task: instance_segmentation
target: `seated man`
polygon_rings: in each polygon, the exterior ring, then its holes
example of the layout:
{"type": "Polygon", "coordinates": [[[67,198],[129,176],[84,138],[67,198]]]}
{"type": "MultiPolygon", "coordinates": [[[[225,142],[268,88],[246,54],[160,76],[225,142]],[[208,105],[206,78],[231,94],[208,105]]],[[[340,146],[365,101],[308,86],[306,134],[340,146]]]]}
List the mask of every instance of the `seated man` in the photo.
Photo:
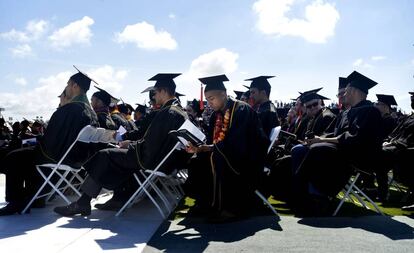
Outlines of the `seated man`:
{"type": "MultiPolygon", "coordinates": [[[[0,215],[10,215],[21,211],[36,192],[41,185],[42,179],[35,167],[36,164],[55,163],[60,159],[77,137],[81,129],[87,125],[91,125],[98,126],[97,116],[89,104],[86,93],[90,86],[91,78],[80,72],[70,77],[68,81],[65,90],[66,98],[70,101],[61,106],[53,113],[43,137],[39,137],[37,145],[33,147],[20,149],[10,152],[5,159],[6,189],[6,200],[9,204],[0,210],[0,215]]],[[[90,156],[92,151],[89,146],[78,143],[75,147],[73,151],[69,153],[64,163],[73,167],[80,167],[90,156]]]]}
{"type": "Polygon", "coordinates": [[[270,133],[273,128],[279,126],[280,124],[278,116],[275,105],[271,102],[269,98],[271,90],[271,85],[267,79],[275,77],[273,76],[259,76],[257,77],[244,80],[247,81],[252,81],[249,89],[250,93],[250,97],[254,103],[254,108],[257,108],[257,112],[264,131],[266,136],[270,136],[270,133]]]}
{"type": "Polygon", "coordinates": [[[382,135],[384,139],[394,130],[397,125],[397,118],[393,117],[391,113],[392,113],[391,105],[392,106],[397,106],[397,103],[393,95],[391,95],[377,94],[378,101],[375,105],[379,110],[381,114],[382,118],[382,123],[381,127],[382,131],[382,135]]]}
{"type": "Polygon", "coordinates": [[[190,153],[197,153],[197,158],[191,162],[186,189],[188,194],[196,199],[197,206],[204,210],[211,207],[213,216],[210,222],[225,222],[246,215],[257,206],[258,200],[254,193],[258,186],[258,182],[264,168],[264,160],[269,142],[262,129],[257,115],[248,104],[228,97],[223,82],[228,80],[225,75],[220,75],[198,79],[206,85],[204,92],[207,102],[214,111],[210,118],[210,123],[207,132],[207,144],[197,147],[191,146],[186,149],[190,153]]]}
{"type": "MultiPolygon", "coordinates": [[[[130,179],[133,174],[139,170],[154,169],[174,146],[176,143],[176,139],[168,133],[172,130],[176,130],[183,124],[187,117],[174,95],[176,86],[173,79],[180,74],[159,74],[148,80],[155,80],[156,84],[152,87],[147,88],[145,91],[154,90],[155,94],[155,102],[161,107],[152,121],[143,138],[136,142],[125,141],[120,144],[121,148],[114,148],[101,150],[84,165],[89,174],[81,188],[83,192],[82,196],[76,201],[67,206],[57,207],[53,210],[57,213],[64,216],[87,215],[91,214],[91,207],[90,203],[91,199],[97,197],[103,187],[111,190],[118,189],[126,182],[130,179]]],[[[177,163],[177,152],[170,157],[159,170],[174,169],[173,164],[177,163]]]]}
{"type": "Polygon", "coordinates": [[[310,145],[308,153],[302,162],[294,177],[294,193],[293,206],[298,213],[316,215],[325,214],[329,206],[329,198],[336,196],[338,192],[342,189],[353,172],[351,165],[361,169],[365,169],[374,166],[374,161],[376,160],[381,149],[381,138],[378,126],[382,120],[379,112],[370,101],[366,100],[369,89],[377,84],[376,82],[355,71],[347,77],[348,83],[344,97],[346,103],[350,105],[350,109],[342,117],[334,134],[334,137],[328,138],[315,136],[315,138],[307,140],[307,144],[310,145]]]}
{"type": "MultiPolygon", "coordinates": [[[[414,171],[412,168],[414,152],[414,112],[412,114],[404,118],[387,138],[383,144],[381,157],[382,159],[382,166],[378,166],[379,170],[376,171],[378,183],[380,200],[386,200],[388,193],[388,172],[393,168],[394,176],[400,182],[405,184],[409,187],[410,195],[409,201],[412,201],[402,209],[413,211],[414,209],[414,199],[413,195],[414,189],[414,171]]],[[[408,92],[411,96],[411,107],[414,111],[414,92],[408,92]]]]}
{"type": "MultiPolygon", "coordinates": [[[[309,118],[306,128],[305,136],[305,140],[314,138],[316,136],[321,136],[327,133],[333,132],[335,116],[329,108],[324,107],[323,99],[324,100],[328,99],[326,97],[322,96],[317,93],[320,89],[313,90],[303,93],[301,100],[304,104],[307,110],[307,114],[309,118]]],[[[309,148],[305,145],[299,144],[292,148],[291,152],[293,165],[293,171],[296,171],[307,152],[309,148]]]]}
{"type": "Polygon", "coordinates": [[[91,100],[91,105],[93,109],[96,113],[99,121],[99,126],[106,129],[111,130],[117,130],[116,124],[114,122],[110,116],[109,109],[111,102],[115,101],[115,98],[114,98],[106,91],[100,88],[95,86],[99,91],[96,92],[92,95],[91,100]]]}

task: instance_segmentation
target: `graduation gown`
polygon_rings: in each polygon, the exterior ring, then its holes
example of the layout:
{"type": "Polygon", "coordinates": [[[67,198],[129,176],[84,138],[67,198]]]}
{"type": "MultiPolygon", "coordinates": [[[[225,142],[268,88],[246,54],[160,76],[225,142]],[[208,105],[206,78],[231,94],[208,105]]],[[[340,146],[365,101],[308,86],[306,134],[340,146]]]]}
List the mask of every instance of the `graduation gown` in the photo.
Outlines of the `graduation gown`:
{"type": "MultiPolygon", "coordinates": [[[[92,109],[87,99],[86,95],[81,95],[80,97],[76,97],[69,103],[57,109],[53,114],[43,136],[39,137],[38,142],[39,151],[36,163],[58,162],[58,161],[77,137],[81,129],[87,125],[98,127],[99,125],[96,113],[92,109]]],[[[82,143],[77,143],[69,154],[64,162],[66,164],[75,167],[79,167],[91,156],[93,151],[88,144],[82,143]]]]}
{"type": "Polygon", "coordinates": [[[124,127],[127,131],[129,131],[133,130],[131,126],[127,120],[123,117],[122,116],[119,112],[113,112],[112,114],[111,112],[111,117],[117,128],[118,130],[120,126],[124,127]]]}
{"type": "Polygon", "coordinates": [[[259,105],[257,109],[258,116],[259,118],[266,136],[270,136],[270,133],[273,128],[279,126],[280,124],[276,108],[274,104],[269,100],[259,105]]]}
{"type": "MultiPolygon", "coordinates": [[[[228,129],[223,140],[215,144],[212,152],[202,153],[197,154],[197,158],[192,161],[190,168],[188,181],[186,188],[190,196],[196,198],[197,204],[213,206],[217,211],[226,210],[238,214],[253,208],[256,202],[256,198],[254,195],[254,190],[258,189],[258,184],[264,168],[264,160],[269,142],[260,125],[258,117],[255,111],[246,103],[229,98],[227,105],[225,110],[230,109],[230,117],[228,129]]],[[[219,112],[214,112],[211,117],[209,127],[207,133],[207,144],[213,144],[214,128],[216,118],[219,112]]]]}
{"type": "Polygon", "coordinates": [[[296,135],[296,139],[299,140],[304,140],[305,138],[305,132],[306,134],[308,124],[311,118],[311,117],[306,114],[304,114],[297,122],[295,127],[294,134],[296,135]]]}
{"type": "Polygon", "coordinates": [[[103,128],[110,130],[117,130],[118,128],[116,126],[115,122],[114,122],[109,114],[109,112],[96,112],[98,118],[99,124],[100,127],[103,128]]]}
{"type": "Polygon", "coordinates": [[[381,150],[382,143],[379,126],[381,121],[381,116],[379,111],[373,105],[370,101],[364,100],[343,113],[341,118],[334,133],[338,140],[338,144],[326,143],[319,143],[311,145],[308,153],[298,170],[295,176],[297,190],[307,192],[309,183],[313,186],[320,192],[329,196],[335,196],[343,188],[353,171],[350,164],[364,170],[375,166],[378,159],[378,155],[381,150]]]}
{"type": "MultiPolygon", "coordinates": [[[[108,189],[114,189],[118,188],[129,179],[131,175],[139,170],[154,169],[165,156],[174,146],[178,142],[175,138],[169,134],[169,131],[178,129],[188,117],[181,107],[176,98],[169,101],[157,112],[150,125],[144,134],[143,138],[135,142],[131,143],[127,149],[105,149],[98,152],[84,166],[88,172],[90,177],[99,185],[108,189]]],[[[178,167],[183,158],[183,152],[175,151],[159,170],[167,174],[172,170],[178,167]]]]}
{"type": "Polygon", "coordinates": [[[334,131],[332,122],[335,121],[336,116],[335,116],[329,108],[322,108],[314,117],[309,120],[306,131],[305,136],[309,138],[313,138],[313,136],[320,136],[326,133],[329,133],[334,131]]]}
{"type": "Polygon", "coordinates": [[[381,136],[383,140],[388,137],[395,128],[396,126],[397,128],[397,120],[389,114],[386,114],[382,116],[381,123],[381,136]]]}

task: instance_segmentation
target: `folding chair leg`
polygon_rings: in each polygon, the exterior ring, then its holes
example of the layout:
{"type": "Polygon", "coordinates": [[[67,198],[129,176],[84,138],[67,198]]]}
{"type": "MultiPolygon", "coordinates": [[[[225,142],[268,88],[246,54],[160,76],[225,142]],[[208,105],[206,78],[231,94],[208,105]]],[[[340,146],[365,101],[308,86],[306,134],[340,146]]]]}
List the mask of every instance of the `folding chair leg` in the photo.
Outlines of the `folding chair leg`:
{"type": "MultiPolygon", "coordinates": [[[[48,202],[55,193],[57,191],[53,190],[52,190],[49,195],[46,199],[46,202],[48,202]]],[[[59,179],[58,183],[55,185],[57,189],[58,188],[59,188],[63,181],[63,179],[59,179]]],[[[65,171],[65,174],[64,172],[63,177],[67,177],[67,175],[68,175],[70,171],[65,171]]]]}
{"type": "MultiPolygon", "coordinates": [[[[337,207],[333,214],[333,216],[336,216],[343,204],[346,199],[346,198],[350,198],[350,193],[352,189],[352,188],[350,185],[346,185],[345,188],[346,190],[344,195],[337,207]]],[[[351,185],[355,184],[354,183],[353,181],[351,185]]]]}
{"type": "Polygon", "coordinates": [[[255,190],[255,194],[267,205],[276,216],[280,218],[277,212],[274,208],[264,196],[257,190],[255,190]]]}
{"type": "Polygon", "coordinates": [[[166,217],[164,213],[158,204],[148,191],[145,189],[145,185],[149,179],[147,178],[142,184],[141,182],[135,173],[134,172],[134,176],[140,186],[130,198],[116,214],[115,216],[119,216],[129,205],[141,191],[144,191],[156,207],[160,213],[163,218],[165,219],[166,217]]]}
{"type": "Polygon", "coordinates": [[[372,199],[370,198],[362,191],[356,186],[355,185],[356,190],[366,199],[367,199],[370,204],[374,207],[379,214],[384,215],[382,211],[381,211],[376,203],[372,201],[372,199]]]}

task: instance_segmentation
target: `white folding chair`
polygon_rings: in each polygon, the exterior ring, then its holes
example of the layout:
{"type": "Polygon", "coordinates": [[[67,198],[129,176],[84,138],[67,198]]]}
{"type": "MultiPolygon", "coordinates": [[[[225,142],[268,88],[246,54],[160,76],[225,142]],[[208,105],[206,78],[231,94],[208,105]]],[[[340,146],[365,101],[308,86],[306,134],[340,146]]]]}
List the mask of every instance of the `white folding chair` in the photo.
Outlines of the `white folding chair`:
{"type": "Polygon", "coordinates": [[[36,165],[37,170],[44,180],[43,184],[40,187],[29,203],[28,203],[23,211],[24,214],[35,200],[47,196],[49,198],[56,193],[68,204],[72,203],[68,199],[64,194],[64,191],[69,188],[80,197],[82,195],[77,188],[72,183],[75,178],[81,183],[83,182],[83,178],[78,173],[84,168],[73,168],[67,165],[63,164],[63,162],[77,142],[90,143],[106,143],[115,142],[112,131],[87,125],[79,132],[77,137],[64,154],[56,164],[51,163],[36,165]],[[41,194],[42,190],[47,186],[45,185],[50,185],[52,189],[50,192],[41,194]],[[54,175],[58,176],[59,179],[57,183],[53,183],[51,180],[54,175]],[[51,171],[47,177],[42,169],[51,169],[51,171]],[[59,187],[64,183],[65,187],[61,188],[59,187]],[[67,178],[71,175],[69,181],[67,178]]]}
{"type": "MultiPolygon", "coordinates": [[[[271,142],[268,148],[267,153],[268,154],[276,141],[280,132],[281,128],[280,126],[279,126],[272,129],[270,135],[270,140],[271,142]]],[[[269,208],[278,218],[279,216],[276,210],[275,209],[265,197],[261,194],[259,190],[256,189],[255,192],[256,196],[258,196],[269,208]]],[[[270,169],[266,167],[265,166],[264,171],[266,174],[270,173],[270,169]]]]}
{"type": "Polygon", "coordinates": [[[142,183],[141,181],[136,173],[134,173],[134,177],[138,183],[139,187],[129,199],[115,215],[118,216],[127,208],[129,207],[145,194],[157,208],[164,220],[172,210],[172,207],[169,207],[168,201],[166,196],[162,192],[156,185],[159,176],[161,172],[158,171],[159,169],[175,150],[180,148],[181,143],[177,142],[174,146],[158,165],[152,170],[148,170],[149,175],[147,176],[142,171],[141,173],[145,179],[142,183]],[[164,205],[167,208],[164,210],[153,195],[151,194],[151,190],[154,190],[164,204],[164,205]]]}
{"type": "Polygon", "coordinates": [[[378,205],[361,190],[356,184],[357,181],[361,174],[361,172],[357,170],[356,169],[357,172],[355,176],[350,178],[348,182],[342,191],[343,195],[340,202],[337,207],[332,216],[336,216],[343,204],[346,199],[350,200],[355,203],[356,203],[352,198],[353,195],[361,205],[367,209],[370,209],[366,202],[367,201],[373,206],[376,212],[382,215],[384,215],[382,211],[379,209],[378,205]],[[363,196],[366,200],[366,201],[362,198],[363,196]]]}

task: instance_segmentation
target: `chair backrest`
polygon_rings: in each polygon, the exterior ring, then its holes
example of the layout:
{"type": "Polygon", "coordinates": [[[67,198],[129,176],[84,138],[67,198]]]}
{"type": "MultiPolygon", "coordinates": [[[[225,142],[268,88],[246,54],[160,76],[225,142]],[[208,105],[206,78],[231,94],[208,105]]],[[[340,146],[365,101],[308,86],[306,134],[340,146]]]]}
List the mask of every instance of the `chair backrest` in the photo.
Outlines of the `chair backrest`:
{"type": "Polygon", "coordinates": [[[102,128],[96,128],[96,131],[94,135],[92,135],[89,141],[89,142],[96,143],[115,143],[116,141],[114,137],[115,131],[102,128]]]}
{"type": "Polygon", "coordinates": [[[88,125],[83,128],[82,129],[79,133],[75,142],[78,141],[88,143],[90,142],[92,136],[94,136],[96,134],[97,128],[94,127],[90,125],[88,125]]]}
{"type": "Polygon", "coordinates": [[[280,134],[281,126],[276,126],[278,127],[273,128],[271,131],[269,138],[271,142],[268,148],[268,153],[269,153],[272,147],[278,138],[279,132],[280,134]]]}
{"type": "Polygon", "coordinates": [[[106,143],[115,142],[113,135],[114,131],[108,130],[101,128],[97,128],[90,125],[86,125],[86,126],[82,128],[77,137],[71,145],[61,158],[58,163],[60,165],[64,160],[74,146],[79,140],[79,142],[90,143],[106,143]]]}

